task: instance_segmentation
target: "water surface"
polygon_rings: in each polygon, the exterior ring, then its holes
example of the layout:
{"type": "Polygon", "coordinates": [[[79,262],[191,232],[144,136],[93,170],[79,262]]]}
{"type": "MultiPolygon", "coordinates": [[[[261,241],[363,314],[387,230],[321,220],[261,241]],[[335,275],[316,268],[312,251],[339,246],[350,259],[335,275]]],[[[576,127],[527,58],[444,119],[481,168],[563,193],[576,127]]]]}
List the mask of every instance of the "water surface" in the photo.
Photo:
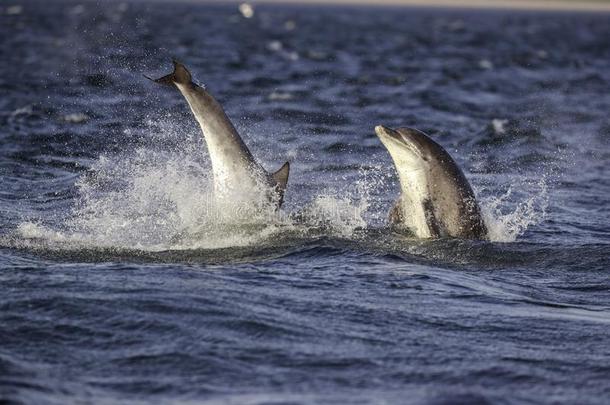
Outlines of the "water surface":
{"type": "Polygon", "coordinates": [[[610,284],[609,280],[610,210],[610,16],[606,14],[438,10],[400,8],[261,6],[247,19],[232,5],[153,3],[27,2],[0,4],[0,399],[20,403],[196,403],[251,404],[318,403],[606,403],[610,390],[610,284]],[[376,124],[419,127],[444,146],[462,166],[481,201],[493,241],[418,240],[390,231],[385,218],[399,191],[394,165],[372,130],[376,124]],[[277,216],[236,221],[230,207],[211,207],[210,164],[202,137],[182,97],[143,78],[168,72],[171,57],[179,58],[223,104],[255,156],[271,171],[290,160],[292,167],[284,208],[277,216]]]}

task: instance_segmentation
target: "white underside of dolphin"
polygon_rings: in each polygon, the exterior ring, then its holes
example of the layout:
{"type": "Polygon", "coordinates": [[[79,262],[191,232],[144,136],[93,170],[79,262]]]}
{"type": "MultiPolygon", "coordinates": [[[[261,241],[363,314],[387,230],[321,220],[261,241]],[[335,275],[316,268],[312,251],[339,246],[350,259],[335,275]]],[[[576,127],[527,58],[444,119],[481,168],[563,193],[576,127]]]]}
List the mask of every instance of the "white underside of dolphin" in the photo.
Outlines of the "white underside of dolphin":
{"type": "Polygon", "coordinates": [[[214,189],[217,196],[226,197],[233,199],[238,198],[244,202],[255,201],[266,201],[281,206],[289,174],[289,162],[285,163],[277,172],[270,174],[256,161],[219,103],[203,88],[192,81],[191,75],[184,65],[174,61],[174,70],[171,74],[155,80],[150,79],[158,83],[175,86],[185,98],[201,128],[209,153],[214,180],[214,189]]]}

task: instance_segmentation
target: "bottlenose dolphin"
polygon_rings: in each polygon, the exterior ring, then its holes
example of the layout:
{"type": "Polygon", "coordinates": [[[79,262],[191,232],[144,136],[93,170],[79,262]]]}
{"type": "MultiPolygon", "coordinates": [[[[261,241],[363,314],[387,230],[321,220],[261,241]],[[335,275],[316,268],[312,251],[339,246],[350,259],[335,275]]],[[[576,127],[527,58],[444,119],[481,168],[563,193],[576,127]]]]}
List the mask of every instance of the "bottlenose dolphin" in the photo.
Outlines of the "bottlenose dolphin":
{"type": "Polygon", "coordinates": [[[438,144],[421,131],[409,128],[392,129],[379,125],[374,130],[390,154],[398,173],[402,192],[400,197],[390,212],[390,223],[399,228],[406,228],[418,237],[425,238],[454,237],[472,239],[486,239],[488,233],[473,191],[462,171],[448,153],[438,144]]]}
{"type": "Polygon", "coordinates": [[[263,196],[263,200],[273,201],[279,209],[282,203],[289,174],[289,162],[285,163],[277,172],[270,174],[256,161],[219,103],[202,87],[192,81],[191,75],[185,66],[174,60],[174,72],[158,79],[150,79],[158,83],[175,86],[185,98],[201,128],[208,149],[211,162],[214,180],[214,188],[217,195],[234,197],[238,195],[247,202],[249,198],[263,196]]]}

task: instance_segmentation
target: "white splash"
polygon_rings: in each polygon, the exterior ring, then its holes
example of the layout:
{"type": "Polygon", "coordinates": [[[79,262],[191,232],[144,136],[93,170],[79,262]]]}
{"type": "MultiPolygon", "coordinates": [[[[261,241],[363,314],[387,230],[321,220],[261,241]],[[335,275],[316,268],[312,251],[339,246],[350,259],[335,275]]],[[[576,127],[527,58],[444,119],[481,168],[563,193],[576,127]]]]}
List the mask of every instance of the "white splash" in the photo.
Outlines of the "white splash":
{"type": "MultiPolygon", "coordinates": [[[[78,195],[75,206],[61,223],[52,225],[33,221],[24,221],[17,227],[16,234],[20,246],[53,249],[112,248],[150,251],[206,249],[257,245],[289,233],[301,237],[332,236],[351,239],[359,230],[387,226],[387,197],[392,177],[386,166],[363,168],[356,179],[337,179],[336,185],[315,193],[308,202],[297,207],[286,206],[280,210],[265,201],[253,199],[218,199],[214,194],[210,168],[204,144],[198,131],[184,136],[181,129],[164,122],[147,122],[152,129],[145,146],[113,156],[101,156],[76,184],[78,195]]],[[[530,226],[543,220],[548,203],[546,179],[542,178],[531,191],[531,184],[513,184],[501,197],[487,197],[480,201],[492,241],[512,242],[530,226]]],[[[287,192],[298,192],[298,185],[291,182],[287,192]]]]}
{"type": "Polygon", "coordinates": [[[481,207],[484,219],[488,229],[490,240],[496,242],[513,242],[531,226],[540,223],[546,218],[549,201],[549,197],[547,177],[543,176],[540,180],[529,182],[523,182],[518,185],[511,185],[503,195],[485,198],[481,200],[481,207]],[[514,202],[514,188],[518,188],[522,195],[517,197],[518,202],[514,202]]]}
{"type": "Polygon", "coordinates": [[[349,197],[342,197],[330,194],[316,196],[313,201],[306,206],[300,213],[300,218],[305,219],[302,223],[306,227],[303,229],[314,228],[320,228],[328,234],[339,237],[348,238],[359,228],[366,228],[367,224],[363,218],[363,214],[366,209],[364,205],[355,205],[349,197]]]}
{"type": "MultiPolygon", "coordinates": [[[[27,220],[18,226],[16,231],[20,246],[36,246],[47,249],[72,249],[95,248],[130,249],[149,251],[206,249],[258,245],[287,231],[305,236],[315,227],[317,234],[349,237],[356,229],[366,227],[364,215],[368,207],[366,188],[362,184],[355,187],[353,194],[326,192],[316,196],[305,208],[297,207],[297,214],[289,212],[289,207],[279,210],[266,199],[266,193],[261,192],[259,198],[220,198],[214,193],[213,180],[204,144],[198,133],[186,136],[170,124],[147,122],[157,130],[149,136],[147,145],[113,156],[101,156],[76,183],[78,198],[73,209],[60,224],[51,225],[27,220]]],[[[297,192],[293,185],[289,190],[297,192]]]]}

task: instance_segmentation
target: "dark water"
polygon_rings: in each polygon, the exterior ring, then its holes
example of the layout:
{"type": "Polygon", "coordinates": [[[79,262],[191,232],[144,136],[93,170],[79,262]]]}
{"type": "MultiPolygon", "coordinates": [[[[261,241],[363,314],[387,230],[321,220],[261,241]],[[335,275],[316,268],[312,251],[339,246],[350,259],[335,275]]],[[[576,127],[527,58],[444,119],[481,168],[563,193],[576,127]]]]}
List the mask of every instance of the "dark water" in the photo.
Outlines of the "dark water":
{"type": "Polygon", "coordinates": [[[605,404],[610,396],[610,15],[359,8],[256,7],[254,17],[246,20],[233,5],[25,2],[0,2],[0,401],[23,403],[127,403],[131,402],[253,404],[322,403],[558,403],[605,404]],[[433,135],[463,166],[479,197],[494,241],[416,240],[390,232],[385,222],[387,211],[399,192],[393,164],[372,130],[376,124],[415,126],[433,135]],[[231,223],[232,212],[210,212],[202,207],[210,195],[209,164],[199,130],[179,94],[147,82],[140,73],[155,75],[169,71],[171,57],[180,58],[224,105],[256,157],[270,170],[290,159],[292,168],[284,211],[273,220],[231,223]]]}

